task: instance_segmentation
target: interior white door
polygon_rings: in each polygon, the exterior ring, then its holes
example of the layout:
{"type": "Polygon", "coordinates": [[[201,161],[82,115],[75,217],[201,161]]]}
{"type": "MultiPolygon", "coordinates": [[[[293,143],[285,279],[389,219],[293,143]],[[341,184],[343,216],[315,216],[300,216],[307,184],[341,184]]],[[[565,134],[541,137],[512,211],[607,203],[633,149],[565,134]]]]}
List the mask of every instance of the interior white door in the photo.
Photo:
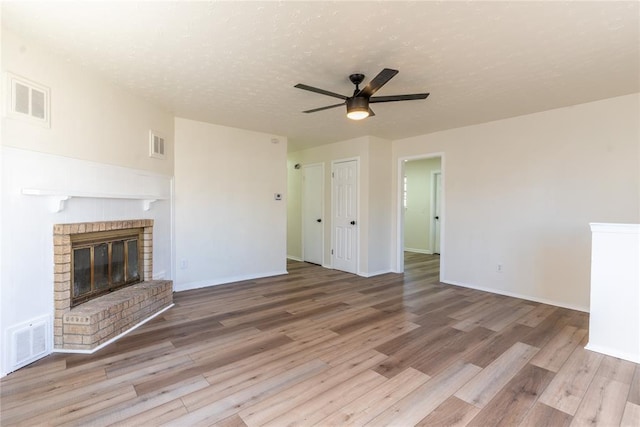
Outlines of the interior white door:
{"type": "Polygon", "coordinates": [[[340,162],[334,162],[332,171],[333,233],[332,263],[333,268],[355,274],[357,270],[357,182],[358,164],[356,160],[340,162]]]}
{"type": "Polygon", "coordinates": [[[433,224],[433,253],[440,254],[440,246],[441,224],[441,200],[442,186],[441,173],[436,171],[433,176],[433,192],[434,196],[433,201],[434,206],[433,211],[434,211],[433,224]]]}
{"type": "Polygon", "coordinates": [[[303,180],[302,199],[303,207],[302,211],[303,231],[303,261],[323,265],[323,241],[324,223],[323,219],[324,173],[324,169],[322,164],[303,166],[303,180]]]}

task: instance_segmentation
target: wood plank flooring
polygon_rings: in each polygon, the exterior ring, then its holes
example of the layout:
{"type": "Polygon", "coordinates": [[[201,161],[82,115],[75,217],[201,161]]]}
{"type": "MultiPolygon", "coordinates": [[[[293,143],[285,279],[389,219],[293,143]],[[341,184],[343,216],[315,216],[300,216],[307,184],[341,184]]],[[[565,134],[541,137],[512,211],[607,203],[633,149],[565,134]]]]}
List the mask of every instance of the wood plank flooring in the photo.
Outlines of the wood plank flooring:
{"type": "Polygon", "coordinates": [[[53,355],[0,380],[0,425],[117,426],[167,425],[172,426],[338,426],[353,425],[388,426],[640,426],[640,365],[584,350],[588,335],[588,314],[439,283],[439,257],[406,253],[406,273],[364,278],[304,263],[288,262],[288,275],[243,282],[174,294],[175,307],[94,355],[53,355]]]}

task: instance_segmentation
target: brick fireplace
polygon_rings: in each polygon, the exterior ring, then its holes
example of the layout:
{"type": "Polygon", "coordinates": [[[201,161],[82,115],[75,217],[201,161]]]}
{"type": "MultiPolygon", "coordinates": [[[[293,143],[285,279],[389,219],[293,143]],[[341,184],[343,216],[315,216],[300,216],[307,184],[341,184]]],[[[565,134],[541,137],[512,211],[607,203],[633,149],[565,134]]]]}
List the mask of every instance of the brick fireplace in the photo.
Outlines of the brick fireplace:
{"type": "Polygon", "coordinates": [[[125,221],[110,221],[54,225],[53,235],[54,245],[54,349],[61,351],[74,351],[91,352],[172,305],[173,286],[171,280],[152,280],[153,264],[153,219],[140,219],[125,221]],[[124,230],[136,230],[140,237],[137,243],[140,247],[139,270],[140,282],[102,295],[88,301],[72,307],[72,250],[72,242],[84,236],[98,236],[124,230]]]}

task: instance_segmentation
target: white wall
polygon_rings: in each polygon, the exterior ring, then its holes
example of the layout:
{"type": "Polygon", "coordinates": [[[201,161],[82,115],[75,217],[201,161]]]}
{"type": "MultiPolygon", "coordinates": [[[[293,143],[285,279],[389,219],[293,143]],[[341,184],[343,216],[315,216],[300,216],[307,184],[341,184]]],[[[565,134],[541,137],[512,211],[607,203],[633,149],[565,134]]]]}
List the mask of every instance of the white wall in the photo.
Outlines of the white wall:
{"type": "Polygon", "coordinates": [[[51,91],[51,128],[46,128],[16,119],[3,116],[1,135],[2,221],[0,275],[0,352],[0,376],[10,371],[8,358],[10,350],[6,330],[38,317],[53,317],[53,224],[59,223],[147,218],[154,219],[154,276],[171,277],[171,183],[173,172],[173,119],[170,114],[113,86],[88,70],[59,60],[28,40],[21,39],[3,29],[2,36],[2,72],[9,71],[49,87],[51,91]],[[22,189],[37,189],[85,195],[102,194],[127,196],[150,193],[167,198],[152,205],[150,211],[144,211],[142,201],[93,197],[73,198],[66,202],[66,208],[57,214],[51,211],[51,198],[43,196],[22,195],[22,189]],[[148,158],[148,133],[150,129],[162,132],[168,143],[167,159],[162,160],[148,158]]]}
{"type": "Polygon", "coordinates": [[[404,169],[407,182],[407,204],[404,215],[404,249],[413,252],[433,254],[433,240],[432,235],[433,231],[432,210],[433,184],[433,172],[440,171],[441,167],[440,157],[408,161],[404,163],[404,169]]]}
{"type": "Polygon", "coordinates": [[[287,184],[286,153],[287,141],[284,137],[176,118],[175,123],[176,158],[175,165],[175,191],[176,273],[174,286],[177,291],[248,279],[286,273],[286,214],[287,184]],[[274,200],[274,193],[283,193],[282,201],[274,200]]]}
{"type": "Polygon", "coordinates": [[[365,276],[375,275],[390,271],[391,183],[391,141],[367,136],[354,139],[321,146],[288,154],[288,169],[289,188],[296,192],[291,194],[288,209],[289,216],[294,219],[288,223],[287,252],[290,257],[298,260],[302,255],[302,232],[300,220],[301,210],[301,170],[294,170],[295,163],[306,164],[323,163],[325,167],[324,222],[324,266],[331,268],[332,230],[332,214],[331,195],[332,189],[331,166],[333,161],[348,159],[359,159],[358,212],[358,274],[365,276]]]}
{"type": "MultiPolygon", "coordinates": [[[[303,168],[295,169],[295,165],[298,163],[298,153],[287,156],[287,251],[287,257],[294,260],[301,261],[303,256],[302,239],[302,187],[303,168]]],[[[326,164],[324,174],[331,173],[326,170],[326,164]]]]}
{"type": "Polygon", "coordinates": [[[393,147],[394,178],[401,158],[444,152],[446,159],[444,203],[446,209],[443,236],[443,281],[537,300],[587,311],[589,306],[590,242],[589,222],[637,223],[640,218],[639,188],[640,184],[640,96],[636,94],[395,141],[393,147]],[[497,272],[497,264],[502,264],[503,272],[497,272]]]}
{"type": "MultiPolygon", "coordinates": [[[[20,37],[2,28],[2,69],[34,81],[51,89],[51,128],[34,126],[23,121],[12,119],[6,121],[3,127],[3,145],[9,145],[29,150],[126,167],[146,170],[168,175],[173,174],[173,116],[159,107],[149,103],[106,81],[88,69],[60,60],[33,42],[20,37]],[[167,154],[165,161],[148,157],[150,128],[165,137],[167,154]]],[[[8,98],[3,95],[3,103],[8,98]]]]}
{"type": "Polygon", "coordinates": [[[392,193],[391,158],[391,141],[379,138],[370,137],[369,152],[369,170],[368,178],[369,182],[368,219],[368,260],[367,270],[362,271],[369,276],[390,272],[391,244],[391,210],[389,206],[393,206],[392,193]]]}

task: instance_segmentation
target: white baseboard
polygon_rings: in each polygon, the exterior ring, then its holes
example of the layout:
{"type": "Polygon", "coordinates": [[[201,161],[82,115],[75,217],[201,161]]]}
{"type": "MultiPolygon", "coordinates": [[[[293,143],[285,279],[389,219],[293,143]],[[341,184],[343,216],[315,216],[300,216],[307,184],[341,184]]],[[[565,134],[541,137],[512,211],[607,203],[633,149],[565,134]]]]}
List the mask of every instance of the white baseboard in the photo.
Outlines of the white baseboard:
{"type": "Polygon", "coordinates": [[[427,254],[432,255],[433,253],[433,251],[426,249],[408,248],[404,248],[405,253],[406,252],[410,252],[423,254],[427,254]]]}
{"type": "Polygon", "coordinates": [[[371,272],[361,272],[357,275],[367,278],[394,272],[390,269],[384,269],[386,270],[382,270],[371,272]]]}
{"type": "Polygon", "coordinates": [[[630,361],[634,363],[640,363],[640,353],[636,354],[626,353],[628,352],[623,352],[613,349],[606,347],[595,345],[588,343],[585,347],[585,349],[599,353],[630,361]]]}
{"type": "Polygon", "coordinates": [[[250,275],[246,275],[232,276],[219,279],[213,279],[176,284],[174,280],[174,292],[178,292],[202,288],[243,281],[288,274],[289,273],[285,270],[276,271],[263,273],[250,275]]]}
{"type": "Polygon", "coordinates": [[[510,292],[499,289],[483,287],[442,278],[440,282],[444,283],[487,292],[521,299],[569,309],[589,313],[589,308],[587,307],[579,306],[537,297],[518,293],[510,292]]]}
{"type": "Polygon", "coordinates": [[[95,348],[90,350],[84,350],[62,349],[54,349],[52,353],[63,353],[86,354],[92,354],[96,352],[119,339],[161,314],[176,305],[172,303],[172,304],[155,313],[151,316],[138,323],[132,327],[95,348]]]}
{"type": "Polygon", "coordinates": [[[303,259],[299,257],[290,255],[287,255],[286,258],[291,260],[296,261],[303,262],[303,259]]]}

